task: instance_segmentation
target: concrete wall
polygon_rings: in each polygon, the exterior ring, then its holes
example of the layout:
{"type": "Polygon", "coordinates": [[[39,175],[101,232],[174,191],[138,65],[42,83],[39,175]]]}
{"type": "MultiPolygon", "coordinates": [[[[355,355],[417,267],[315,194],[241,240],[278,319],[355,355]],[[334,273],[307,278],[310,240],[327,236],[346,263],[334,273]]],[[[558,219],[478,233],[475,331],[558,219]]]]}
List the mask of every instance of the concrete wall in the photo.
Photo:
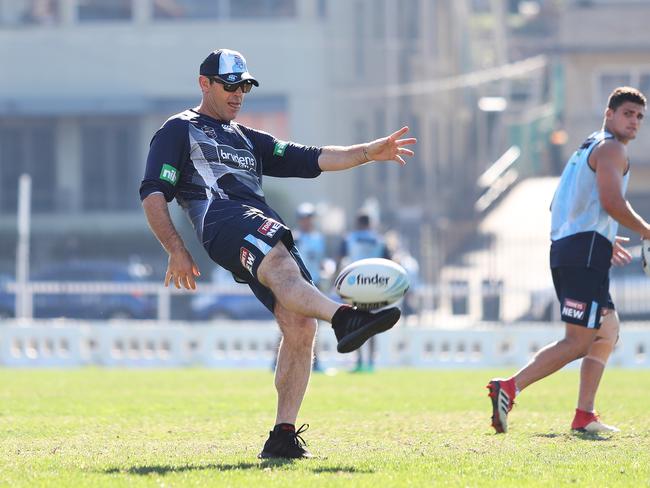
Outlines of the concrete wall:
{"type": "MultiPolygon", "coordinates": [[[[85,322],[59,322],[55,326],[39,321],[31,323],[9,324],[0,328],[0,365],[7,367],[78,367],[92,365],[107,367],[157,367],[270,368],[277,347],[278,329],[272,322],[224,322],[217,326],[206,324],[193,326],[171,323],[155,323],[144,326],[134,323],[116,323],[109,327],[85,322]]],[[[495,327],[491,324],[452,330],[398,326],[393,330],[377,336],[376,365],[381,368],[405,367],[450,369],[510,367],[527,363],[541,347],[562,337],[563,329],[560,324],[542,327],[525,323],[518,323],[508,327],[495,327]]],[[[650,368],[650,334],[647,328],[627,326],[622,332],[622,338],[608,363],[612,366],[639,369],[650,368]]],[[[351,367],[355,355],[336,354],[336,340],[332,332],[325,327],[318,336],[319,362],[323,367],[351,367]]],[[[576,360],[569,367],[580,365],[576,360]]]]}

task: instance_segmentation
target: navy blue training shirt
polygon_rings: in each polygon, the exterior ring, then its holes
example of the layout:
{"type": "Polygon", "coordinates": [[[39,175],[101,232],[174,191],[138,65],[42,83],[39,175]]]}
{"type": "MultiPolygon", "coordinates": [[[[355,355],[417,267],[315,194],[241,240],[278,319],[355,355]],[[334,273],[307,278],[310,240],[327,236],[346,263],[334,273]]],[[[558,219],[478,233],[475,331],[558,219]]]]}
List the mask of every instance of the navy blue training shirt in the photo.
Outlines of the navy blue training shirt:
{"type": "Polygon", "coordinates": [[[204,219],[208,208],[223,208],[225,214],[236,206],[241,209],[241,203],[259,207],[267,208],[262,187],[262,176],[314,178],[322,173],[317,163],[322,148],[281,141],[269,134],[231,122],[220,121],[191,109],[170,117],[157,132],[152,139],[146,165],[145,176],[140,187],[140,197],[143,201],[150,193],[161,192],[169,203],[175,198],[188,215],[201,241],[205,244],[204,219]]]}

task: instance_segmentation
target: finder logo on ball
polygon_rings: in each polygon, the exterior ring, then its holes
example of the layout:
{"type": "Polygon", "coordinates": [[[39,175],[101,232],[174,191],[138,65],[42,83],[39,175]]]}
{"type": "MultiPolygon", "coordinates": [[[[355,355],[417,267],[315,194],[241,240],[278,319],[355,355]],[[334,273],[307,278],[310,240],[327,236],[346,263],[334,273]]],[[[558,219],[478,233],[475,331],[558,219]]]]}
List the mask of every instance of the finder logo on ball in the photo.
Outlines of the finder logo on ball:
{"type": "Polygon", "coordinates": [[[381,276],[378,274],[371,276],[364,275],[360,273],[356,275],[352,275],[348,277],[348,283],[351,285],[357,284],[358,285],[376,285],[384,287],[387,286],[390,279],[390,277],[386,276],[381,276]]]}
{"type": "Polygon", "coordinates": [[[380,258],[371,258],[356,261],[350,264],[343,269],[335,280],[335,290],[344,301],[363,309],[370,310],[381,308],[399,301],[409,288],[409,279],[403,267],[391,260],[380,258]]]}

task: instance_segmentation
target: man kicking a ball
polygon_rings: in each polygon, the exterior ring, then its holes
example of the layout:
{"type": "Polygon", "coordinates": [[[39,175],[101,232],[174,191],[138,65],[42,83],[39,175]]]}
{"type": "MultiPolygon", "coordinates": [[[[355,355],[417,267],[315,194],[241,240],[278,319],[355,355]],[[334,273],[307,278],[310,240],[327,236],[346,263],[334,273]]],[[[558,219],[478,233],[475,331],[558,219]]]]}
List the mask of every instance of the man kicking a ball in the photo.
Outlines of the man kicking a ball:
{"type": "Polygon", "coordinates": [[[590,135],[569,160],[563,172],[551,206],[552,216],[550,264],[555,290],[560,303],[562,319],[565,323],[565,338],[541,349],[527,366],[508,379],[492,379],[487,386],[492,404],[492,425],[498,434],[508,431],[508,415],[519,392],[533,383],[553,373],[575,359],[582,358],[578,404],[571,428],[575,431],[596,433],[619,431],[616,428],[602,423],[594,409],[596,393],[608,359],[618,339],[619,331],[619,320],[609,293],[609,271],[611,264],[622,265],[630,262],[632,256],[620,245],[625,239],[615,236],[619,223],[639,234],[643,240],[650,238],[650,225],[635,212],[624,197],[628,183],[630,167],[626,148],[628,143],[636,137],[646,111],[646,98],[639,90],[628,87],[618,87],[610,94],[602,129],[590,135]]]}
{"type": "Polygon", "coordinates": [[[169,118],[152,138],[140,195],[149,226],[169,255],[165,284],[174,283],[177,288],[195,289],[199,270],[175,228],[169,215],[168,202],[175,198],[188,215],[200,241],[212,260],[231,272],[237,280],[248,284],[256,296],[275,316],[283,336],[279,351],[275,378],[278,400],[275,425],[260,454],[262,458],[292,458],[311,457],[294,426],[310,375],[317,319],[331,323],[338,341],[337,350],[343,354],[357,349],[369,338],[393,327],[400,317],[400,310],[395,307],[375,313],[369,313],[336,303],[325,296],[315,287],[294,243],[292,233],[279,216],[266,202],[262,188],[262,176],[314,178],[324,171],[346,170],[374,160],[392,160],[405,165],[404,156],[412,156],[414,152],[404,146],[415,144],[415,138],[400,139],[409,129],[405,127],[386,137],[367,143],[350,146],[309,147],[278,140],[269,134],[234,123],[245,97],[258,82],[248,71],[244,57],[236,51],[221,49],[211,53],[200,66],[198,82],[203,96],[200,105],[169,118]]]}

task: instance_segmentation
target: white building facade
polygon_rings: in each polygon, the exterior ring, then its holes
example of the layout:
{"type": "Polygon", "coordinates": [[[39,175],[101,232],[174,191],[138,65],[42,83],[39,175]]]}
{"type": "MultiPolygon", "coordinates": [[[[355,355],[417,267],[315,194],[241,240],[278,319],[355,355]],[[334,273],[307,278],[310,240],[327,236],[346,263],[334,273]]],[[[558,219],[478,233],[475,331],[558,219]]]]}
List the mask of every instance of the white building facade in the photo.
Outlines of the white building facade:
{"type": "Polygon", "coordinates": [[[34,255],[37,261],[71,255],[147,253],[157,247],[143,217],[137,193],[151,136],[169,115],[198,104],[200,97],[197,81],[199,64],[214,48],[227,47],[241,51],[261,86],[247,96],[239,121],[291,140],[310,145],[349,144],[374,139],[407,124],[418,139],[417,154],[404,169],[389,163],[301,182],[264,179],[268,198],[292,224],[295,205],[302,201],[322,202],[325,209],[336,209],[328,228],[341,231],[359,206],[375,201],[387,225],[405,228],[415,252],[427,247],[440,218],[457,207],[452,202],[479,170],[467,141],[475,100],[464,99],[462,91],[437,90],[418,92],[412,88],[422,81],[451,77],[472,69],[466,58],[465,2],[402,0],[0,0],[0,253],[4,262],[13,260],[16,226],[17,177],[26,171],[32,175],[34,255]],[[426,234],[410,233],[426,227],[426,234]]]}

